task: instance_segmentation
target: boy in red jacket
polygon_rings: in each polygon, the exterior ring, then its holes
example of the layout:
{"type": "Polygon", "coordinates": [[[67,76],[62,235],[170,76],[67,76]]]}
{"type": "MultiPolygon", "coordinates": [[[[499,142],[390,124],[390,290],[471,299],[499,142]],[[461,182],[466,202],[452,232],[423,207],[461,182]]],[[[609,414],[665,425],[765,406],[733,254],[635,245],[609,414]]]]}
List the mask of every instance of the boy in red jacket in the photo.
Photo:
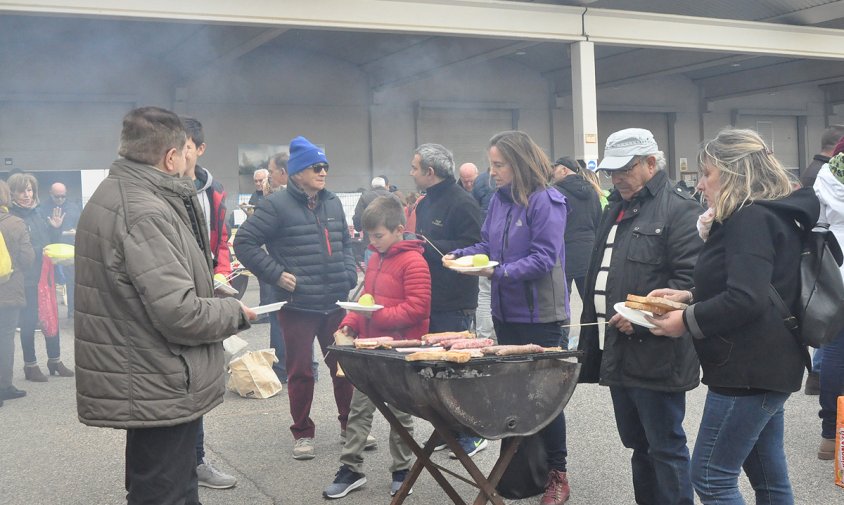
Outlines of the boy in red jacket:
{"type": "MultiPolygon", "coordinates": [[[[361,221],[370,241],[369,249],[379,254],[372,254],[369,260],[364,281],[364,293],[372,295],[376,303],[385,307],[375,312],[350,312],[340,324],[340,332],[353,337],[371,337],[390,336],[396,339],[419,339],[428,332],[431,298],[431,285],[429,268],[422,255],[423,249],[421,240],[403,240],[405,217],[401,204],[393,197],[377,197],[364,211],[361,221]]],[[[333,482],[323,493],[324,498],[340,498],[366,483],[366,477],[362,472],[364,447],[371,428],[375,405],[366,395],[354,389],[346,430],[346,441],[340,458],[341,466],[333,482]]],[[[412,452],[395,431],[390,429],[390,451],[393,457],[390,496],[395,495],[402,484],[411,465],[412,452]]],[[[412,416],[390,406],[392,411],[408,431],[413,434],[412,416]]]]}

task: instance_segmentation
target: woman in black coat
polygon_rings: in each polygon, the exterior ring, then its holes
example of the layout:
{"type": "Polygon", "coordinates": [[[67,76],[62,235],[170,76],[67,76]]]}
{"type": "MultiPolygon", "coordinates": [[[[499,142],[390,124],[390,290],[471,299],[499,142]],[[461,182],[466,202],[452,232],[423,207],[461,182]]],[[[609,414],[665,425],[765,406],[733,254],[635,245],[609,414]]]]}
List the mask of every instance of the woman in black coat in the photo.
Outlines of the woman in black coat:
{"type": "Polygon", "coordinates": [[[810,188],[794,191],[787,173],[755,131],[727,129],[705,145],[699,157],[701,179],[696,188],[702,192],[710,209],[699,220],[698,228],[705,243],[694,270],[694,292],[662,289],[649,293],[690,304],[687,309],[648,319],[657,326],[651,333],[673,337],[691,334],[703,371],[703,382],[709,389],[691,463],[691,479],[703,504],[745,504],[738,489],[738,478],[743,468],[755,490],[757,503],[794,503],[783,446],[783,407],[790,394],[800,389],[809,354],[784,325],[783,317],[770,298],[770,285],[774,286],[793,314],[797,312],[800,284],[801,231],[795,223],[809,229],[817,223],[820,203],[810,188]]]}
{"type": "Polygon", "coordinates": [[[600,199],[602,194],[601,189],[583,177],[579,165],[572,158],[564,157],[556,160],[553,173],[555,187],[565,196],[570,210],[567,220],[564,236],[566,265],[564,270],[569,291],[573,280],[580,295],[585,296],[585,279],[598,225],[600,221],[602,210],[600,199]]]}

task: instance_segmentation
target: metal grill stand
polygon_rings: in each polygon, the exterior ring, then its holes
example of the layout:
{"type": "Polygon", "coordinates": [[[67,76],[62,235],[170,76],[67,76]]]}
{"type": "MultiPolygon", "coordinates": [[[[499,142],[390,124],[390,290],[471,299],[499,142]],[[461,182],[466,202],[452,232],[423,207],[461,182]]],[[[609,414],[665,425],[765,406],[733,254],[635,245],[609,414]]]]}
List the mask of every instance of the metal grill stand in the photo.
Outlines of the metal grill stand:
{"type": "Polygon", "coordinates": [[[376,407],[417,457],[400,489],[392,501],[393,505],[401,504],[425,468],[455,504],[466,505],[444,474],[468,483],[479,490],[473,504],[505,504],[495,488],[513,457],[523,437],[536,433],[562,412],[576,386],[580,365],[566,360],[581,354],[568,351],[525,356],[477,358],[460,365],[438,362],[407,362],[402,354],[389,350],[357,350],[350,346],[331,346],[349,380],[372,400],[376,407]],[[453,434],[459,432],[491,439],[502,439],[502,450],[489,475],[485,476],[462,448],[453,434]],[[401,410],[429,421],[435,430],[421,448],[388,408],[387,403],[401,410]],[[431,454],[440,441],[445,442],[469,474],[469,479],[431,461],[431,454]]]}

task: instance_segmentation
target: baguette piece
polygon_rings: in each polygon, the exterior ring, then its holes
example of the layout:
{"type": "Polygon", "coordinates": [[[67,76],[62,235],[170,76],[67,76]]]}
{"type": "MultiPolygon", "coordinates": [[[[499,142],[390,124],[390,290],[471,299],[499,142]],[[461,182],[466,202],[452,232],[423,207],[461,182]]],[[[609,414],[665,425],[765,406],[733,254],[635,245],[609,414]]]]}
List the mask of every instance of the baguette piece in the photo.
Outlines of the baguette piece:
{"type": "Polygon", "coordinates": [[[629,308],[651,312],[655,315],[663,315],[669,312],[677,310],[682,310],[686,308],[687,304],[676,302],[660,297],[647,297],[628,294],[625,306],[629,308]]]}
{"type": "Polygon", "coordinates": [[[471,357],[471,353],[462,351],[421,351],[407,355],[405,359],[408,361],[444,361],[458,363],[466,363],[471,357]]]}

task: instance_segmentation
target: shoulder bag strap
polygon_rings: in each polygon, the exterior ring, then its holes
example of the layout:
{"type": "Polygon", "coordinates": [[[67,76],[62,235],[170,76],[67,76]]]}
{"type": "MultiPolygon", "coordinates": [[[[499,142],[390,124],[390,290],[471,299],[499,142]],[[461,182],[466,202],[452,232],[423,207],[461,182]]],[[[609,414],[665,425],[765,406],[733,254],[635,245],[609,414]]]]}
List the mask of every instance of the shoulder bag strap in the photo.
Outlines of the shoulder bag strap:
{"type": "Polygon", "coordinates": [[[793,315],[776,289],[772,284],[769,284],[769,297],[782,316],[785,327],[789,330],[796,339],[802,344],[799,334],[800,325],[798,319],[793,315]]]}

